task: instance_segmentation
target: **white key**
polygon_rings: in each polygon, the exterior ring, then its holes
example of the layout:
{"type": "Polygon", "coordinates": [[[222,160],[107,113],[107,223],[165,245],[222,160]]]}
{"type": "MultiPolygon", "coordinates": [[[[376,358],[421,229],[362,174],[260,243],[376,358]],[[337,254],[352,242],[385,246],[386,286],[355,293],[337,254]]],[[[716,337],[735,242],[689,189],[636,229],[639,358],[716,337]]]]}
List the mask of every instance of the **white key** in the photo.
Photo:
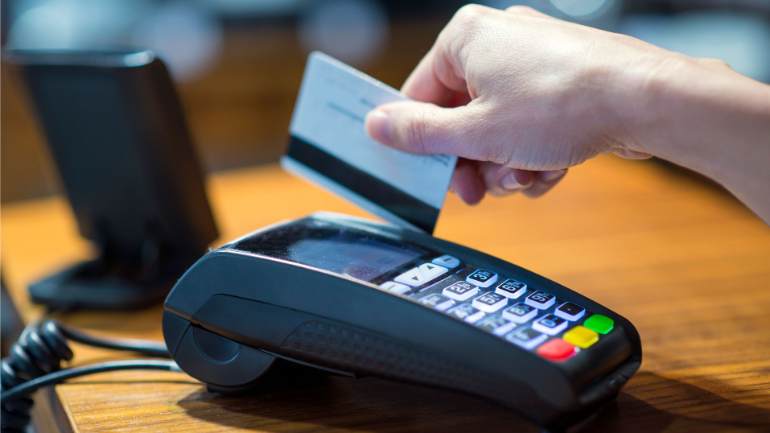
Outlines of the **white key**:
{"type": "Polygon", "coordinates": [[[472,305],[476,308],[482,311],[489,313],[493,313],[502,308],[507,304],[507,298],[499,294],[490,292],[484,294],[473,300],[472,305]]]}
{"type": "Polygon", "coordinates": [[[535,308],[524,304],[519,303],[510,307],[503,311],[502,316],[507,319],[517,323],[525,323],[532,319],[537,315],[539,311],[535,308]]]}
{"type": "Polygon", "coordinates": [[[493,331],[494,335],[501,336],[506,334],[515,328],[518,324],[512,321],[510,321],[504,325],[497,328],[493,331]]]}
{"type": "Polygon", "coordinates": [[[465,318],[465,322],[470,323],[474,323],[478,321],[484,317],[485,313],[482,311],[477,311],[477,312],[470,315],[465,318]]]}
{"type": "Polygon", "coordinates": [[[417,287],[425,284],[448,272],[448,268],[431,263],[425,263],[415,268],[413,268],[399,275],[395,279],[395,281],[413,287],[417,287]]]}
{"type": "Polygon", "coordinates": [[[484,317],[484,312],[478,310],[473,307],[469,304],[461,304],[449,310],[448,313],[451,316],[470,323],[474,323],[484,317]]]}
{"type": "Polygon", "coordinates": [[[470,299],[479,293],[479,288],[471,284],[464,281],[458,281],[449,286],[445,287],[442,291],[442,294],[447,297],[455,300],[461,302],[466,301],[470,299]]]}
{"type": "Polygon", "coordinates": [[[554,305],[556,300],[555,296],[549,293],[538,291],[529,295],[525,300],[526,304],[539,309],[544,310],[548,309],[554,305]]]}
{"type": "Polygon", "coordinates": [[[548,314],[533,322],[532,327],[535,330],[551,336],[558,334],[566,329],[569,323],[568,321],[552,314],[548,314]]]}
{"type": "Polygon", "coordinates": [[[487,316],[486,318],[476,324],[480,328],[499,336],[506,334],[516,327],[517,324],[506,319],[500,316],[487,316]]]}
{"type": "Polygon", "coordinates": [[[446,297],[441,294],[437,293],[433,293],[426,296],[420,299],[420,303],[427,306],[434,308],[440,311],[444,311],[451,307],[455,304],[455,301],[446,297]]]}
{"type": "Polygon", "coordinates": [[[527,285],[524,283],[514,279],[508,279],[496,287],[495,292],[506,297],[514,300],[519,298],[525,294],[527,290],[527,285]]]}
{"type": "Polygon", "coordinates": [[[403,284],[393,281],[388,281],[381,284],[380,287],[381,288],[393,293],[400,294],[404,294],[410,291],[411,288],[403,284]]]}
{"type": "Polygon", "coordinates": [[[498,275],[495,273],[487,270],[481,269],[477,269],[466,277],[466,281],[482,288],[486,288],[496,283],[498,279],[498,275]]]}
{"type": "Polygon", "coordinates": [[[506,339],[519,346],[529,350],[533,349],[547,340],[547,336],[530,328],[525,328],[520,330],[511,332],[510,334],[506,335],[506,339]]]}
{"type": "Polygon", "coordinates": [[[424,263],[417,268],[423,273],[429,281],[434,279],[448,272],[448,268],[432,263],[424,263]]]}

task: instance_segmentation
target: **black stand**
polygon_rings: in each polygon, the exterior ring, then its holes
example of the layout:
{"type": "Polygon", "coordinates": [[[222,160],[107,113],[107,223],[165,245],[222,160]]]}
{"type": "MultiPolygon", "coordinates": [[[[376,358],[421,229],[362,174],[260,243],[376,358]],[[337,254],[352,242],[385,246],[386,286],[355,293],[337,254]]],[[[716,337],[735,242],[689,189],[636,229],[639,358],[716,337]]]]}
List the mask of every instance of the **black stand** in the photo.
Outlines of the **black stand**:
{"type": "Polygon", "coordinates": [[[206,195],[204,175],[188,130],[181,104],[168,71],[160,59],[150,51],[13,50],[2,59],[19,66],[44,132],[81,235],[95,243],[100,252],[98,259],[76,264],[30,285],[29,292],[33,301],[55,309],[85,308],[107,310],[133,309],[160,302],[178,277],[202,254],[218,234],[206,195]]]}
{"type": "Polygon", "coordinates": [[[157,254],[160,249],[152,247],[144,250],[157,252],[153,254],[145,254],[143,259],[137,260],[115,259],[106,254],[97,259],[78,263],[30,284],[29,293],[33,302],[44,305],[54,310],[92,309],[101,310],[129,310],[150,306],[162,302],[173,284],[192,263],[205,252],[178,254],[157,254]]]}

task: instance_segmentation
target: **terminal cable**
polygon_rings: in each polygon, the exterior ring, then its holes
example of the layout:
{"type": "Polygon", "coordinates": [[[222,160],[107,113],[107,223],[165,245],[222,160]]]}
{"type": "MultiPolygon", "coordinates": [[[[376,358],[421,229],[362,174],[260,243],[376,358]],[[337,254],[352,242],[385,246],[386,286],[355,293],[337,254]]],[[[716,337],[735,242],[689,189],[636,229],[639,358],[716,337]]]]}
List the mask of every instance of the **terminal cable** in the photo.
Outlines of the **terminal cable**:
{"type": "Polygon", "coordinates": [[[75,377],[111,371],[140,369],[147,370],[181,371],[175,362],[169,360],[145,359],[112,361],[62,369],[62,363],[73,359],[73,352],[68,342],[74,342],[95,347],[128,352],[159,358],[171,358],[163,343],[142,340],[114,339],[94,336],[64,325],[54,320],[45,320],[26,327],[19,338],[10,349],[9,356],[3,359],[0,372],[2,391],[0,398],[2,408],[1,427],[2,433],[24,433],[30,420],[30,413],[33,403],[31,394],[39,388],[56,384],[75,377]]]}

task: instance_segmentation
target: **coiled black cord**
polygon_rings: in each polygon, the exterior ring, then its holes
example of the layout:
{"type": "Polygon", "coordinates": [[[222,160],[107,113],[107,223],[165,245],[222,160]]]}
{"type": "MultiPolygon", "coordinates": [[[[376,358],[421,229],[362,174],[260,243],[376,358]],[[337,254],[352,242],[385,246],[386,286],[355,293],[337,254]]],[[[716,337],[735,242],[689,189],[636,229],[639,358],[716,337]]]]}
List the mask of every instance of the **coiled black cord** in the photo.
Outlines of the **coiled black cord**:
{"type": "Polygon", "coordinates": [[[2,389],[0,399],[2,407],[1,427],[2,433],[23,433],[30,420],[30,411],[34,402],[30,396],[33,392],[41,387],[58,383],[71,378],[108,371],[132,369],[148,369],[172,371],[180,371],[173,361],[151,360],[138,360],[116,361],[93,364],[75,368],[61,369],[61,363],[72,359],[73,353],[68,343],[70,341],[97,347],[142,354],[154,357],[169,358],[168,352],[163,344],[140,340],[115,340],[93,336],[63,325],[53,320],[46,320],[27,327],[11,348],[9,356],[3,359],[0,372],[2,389]]]}

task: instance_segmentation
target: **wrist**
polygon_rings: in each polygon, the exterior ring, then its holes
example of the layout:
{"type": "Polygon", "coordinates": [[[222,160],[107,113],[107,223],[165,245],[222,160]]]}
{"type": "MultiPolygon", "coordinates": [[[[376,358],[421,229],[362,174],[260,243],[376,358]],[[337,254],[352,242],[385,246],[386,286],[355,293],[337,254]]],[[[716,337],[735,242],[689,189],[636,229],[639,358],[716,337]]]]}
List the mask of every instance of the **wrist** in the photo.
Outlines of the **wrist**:
{"type": "Polygon", "coordinates": [[[665,138],[667,125],[674,121],[671,117],[670,99],[676,99],[675,93],[680,91],[679,77],[688,75],[691,59],[676,53],[660,50],[654,53],[644,53],[627,62],[618,62],[613,77],[608,78],[609,103],[617,150],[634,153],[642,153],[662,157],[672,151],[670,140],[665,138]]]}
{"type": "Polygon", "coordinates": [[[622,68],[618,82],[624,96],[615,100],[622,133],[622,146],[624,150],[649,154],[689,168],[713,178],[718,178],[718,167],[715,163],[723,159],[719,153],[726,150],[723,142],[714,139],[720,115],[730,103],[723,98],[735,88],[734,77],[724,77],[727,70],[734,74],[726,65],[717,67],[712,61],[693,58],[676,53],[661,50],[653,55],[641,56],[633,65],[622,68]]]}
{"type": "MultiPolygon", "coordinates": [[[[615,109],[621,113],[622,125],[627,133],[624,145],[628,150],[650,154],[698,172],[718,182],[757,210],[756,203],[766,203],[755,198],[766,196],[770,175],[767,164],[770,159],[770,87],[737,73],[722,61],[710,59],[697,59],[671,53],[656,64],[636,71],[629,68],[623,74],[628,92],[625,99],[618,102],[627,105],[625,110],[618,105],[615,109]]],[[[766,219],[770,209],[758,210],[766,219]]]]}
{"type": "Polygon", "coordinates": [[[770,116],[770,87],[738,74],[722,61],[710,59],[696,59],[673,53],[648,72],[637,86],[637,104],[632,119],[628,119],[632,150],[646,152],[694,170],[720,181],[724,178],[726,168],[731,170],[737,152],[768,142],[767,127],[770,116]]]}
{"type": "Polygon", "coordinates": [[[767,187],[770,183],[770,171],[767,167],[770,156],[770,87],[733,71],[724,62],[710,59],[696,59],[619,37],[624,49],[615,52],[622,54],[591,68],[600,73],[590,77],[596,80],[591,88],[603,106],[596,126],[607,144],[606,148],[622,155],[649,154],[701,173],[720,183],[767,220],[770,216],[770,203],[767,199],[767,187]]]}

